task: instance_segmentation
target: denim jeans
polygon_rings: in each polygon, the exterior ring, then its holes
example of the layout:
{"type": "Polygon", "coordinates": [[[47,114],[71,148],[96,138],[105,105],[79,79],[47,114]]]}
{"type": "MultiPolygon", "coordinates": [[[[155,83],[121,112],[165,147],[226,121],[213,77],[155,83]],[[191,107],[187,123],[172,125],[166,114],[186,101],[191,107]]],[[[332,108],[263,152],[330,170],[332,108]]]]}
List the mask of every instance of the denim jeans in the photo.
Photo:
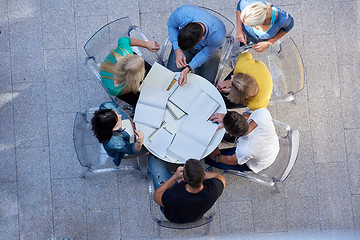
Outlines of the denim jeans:
{"type": "MultiPolygon", "coordinates": [[[[218,49],[208,60],[199,67],[195,69],[194,68],[195,73],[203,77],[212,83],[214,83],[217,72],[220,59],[221,51],[221,49],[218,49]]],[[[174,50],[172,49],[168,60],[167,67],[169,69],[172,71],[176,72],[180,72],[184,69],[183,68],[179,69],[177,68],[176,63],[176,56],[174,50]]],[[[183,50],[183,52],[186,58],[186,62],[189,63],[192,59],[200,50],[192,49],[190,50],[183,50]]]]}
{"type": "MultiPolygon", "coordinates": [[[[230,165],[222,163],[216,162],[209,157],[206,157],[205,159],[205,163],[211,166],[221,169],[230,169],[240,171],[252,171],[246,164],[238,165],[230,165]]],[[[231,155],[235,154],[236,148],[234,147],[235,148],[231,148],[221,149],[220,151],[221,155],[231,156],[231,155]]]]}
{"type": "Polygon", "coordinates": [[[148,165],[150,169],[152,177],[155,190],[158,188],[169,179],[170,179],[172,175],[171,174],[165,162],[166,161],[161,160],[157,158],[151,154],[149,154],[148,159],[148,165]]]}

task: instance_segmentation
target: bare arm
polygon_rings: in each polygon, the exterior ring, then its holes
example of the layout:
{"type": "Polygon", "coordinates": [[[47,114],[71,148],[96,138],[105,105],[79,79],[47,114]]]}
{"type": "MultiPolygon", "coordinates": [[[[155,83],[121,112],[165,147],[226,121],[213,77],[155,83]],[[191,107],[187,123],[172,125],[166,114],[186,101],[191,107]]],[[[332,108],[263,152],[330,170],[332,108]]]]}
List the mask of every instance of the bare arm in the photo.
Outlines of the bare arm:
{"type": "Polygon", "coordinates": [[[218,180],[219,178],[220,182],[221,180],[225,188],[225,180],[224,176],[221,175],[221,174],[213,172],[205,172],[205,175],[204,180],[207,179],[217,178],[218,180]]]}
{"type": "Polygon", "coordinates": [[[145,48],[147,48],[149,51],[154,52],[158,51],[160,49],[159,44],[155,41],[145,41],[133,38],[130,38],[131,41],[130,46],[137,46],[145,48]]]}
{"type": "Polygon", "coordinates": [[[156,203],[161,206],[164,207],[163,203],[162,202],[162,197],[165,191],[173,186],[176,181],[181,179],[183,175],[183,167],[178,167],[177,170],[173,176],[159,187],[154,193],[153,198],[156,203]]]}
{"type": "Polygon", "coordinates": [[[282,30],[278,30],[280,31],[272,38],[266,41],[260,42],[253,46],[253,49],[257,52],[262,52],[268,48],[268,47],[272,45],[286,34],[287,33],[282,30]]]}
{"type": "Polygon", "coordinates": [[[241,11],[237,10],[236,11],[236,40],[240,42],[244,42],[242,43],[246,44],[246,40],[247,40],[245,33],[243,31],[243,27],[242,23],[243,24],[240,17],[241,13],[241,11]]]}
{"type": "Polygon", "coordinates": [[[219,157],[218,162],[219,162],[229,165],[236,165],[238,164],[238,160],[235,154],[231,155],[219,155],[219,157]]]}

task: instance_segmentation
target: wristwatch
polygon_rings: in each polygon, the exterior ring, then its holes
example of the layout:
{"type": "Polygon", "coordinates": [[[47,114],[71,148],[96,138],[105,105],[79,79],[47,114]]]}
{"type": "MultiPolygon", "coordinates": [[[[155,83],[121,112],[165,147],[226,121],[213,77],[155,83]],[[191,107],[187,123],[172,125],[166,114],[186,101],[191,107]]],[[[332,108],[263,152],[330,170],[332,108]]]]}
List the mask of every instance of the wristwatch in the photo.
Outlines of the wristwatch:
{"type": "Polygon", "coordinates": [[[215,162],[218,162],[220,154],[218,155],[216,155],[214,159],[215,162]]]}
{"type": "Polygon", "coordinates": [[[186,68],[190,69],[189,70],[190,73],[192,71],[192,69],[189,65],[186,65],[186,68]]]}

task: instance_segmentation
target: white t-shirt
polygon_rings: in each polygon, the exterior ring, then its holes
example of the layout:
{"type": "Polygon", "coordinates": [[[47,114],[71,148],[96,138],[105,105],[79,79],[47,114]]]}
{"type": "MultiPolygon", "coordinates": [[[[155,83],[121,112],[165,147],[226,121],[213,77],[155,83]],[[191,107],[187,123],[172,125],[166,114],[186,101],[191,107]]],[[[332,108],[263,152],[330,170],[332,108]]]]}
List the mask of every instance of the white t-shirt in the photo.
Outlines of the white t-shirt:
{"type": "Polygon", "coordinates": [[[237,140],[236,155],[239,165],[246,163],[250,169],[256,173],[270,166],[275,160],[278,154],[279,150],[279,142],[272,119],[270,112],[264,108],[260,108],[251,113],[249,117],[248,122],[254,121],[257,125],[257,127],[247,135],[241,137],[237,140]]]}

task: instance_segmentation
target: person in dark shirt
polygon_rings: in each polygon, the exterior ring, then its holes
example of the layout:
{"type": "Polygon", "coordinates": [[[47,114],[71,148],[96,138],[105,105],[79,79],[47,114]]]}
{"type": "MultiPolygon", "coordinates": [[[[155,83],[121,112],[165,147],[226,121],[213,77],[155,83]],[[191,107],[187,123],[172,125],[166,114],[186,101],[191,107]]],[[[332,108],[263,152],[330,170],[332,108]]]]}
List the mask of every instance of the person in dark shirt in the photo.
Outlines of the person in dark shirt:
{"type": "Polygon", "coordinates": [[[161,206],[161,209],[167,219],[172,222],[179,223],[187,223],[199,220],[213,205],[222,193],[225,186],[225,178],[221,175],[217,173],[204,171],[202,165],[198,160],[190,159],[185,163],[184,167],[178,167],[174,175],[171,176],[165,162],[151,155],[149,155],[148,161],[156,191],[154,193],[153,198],[156,203],[161,206]]]}

